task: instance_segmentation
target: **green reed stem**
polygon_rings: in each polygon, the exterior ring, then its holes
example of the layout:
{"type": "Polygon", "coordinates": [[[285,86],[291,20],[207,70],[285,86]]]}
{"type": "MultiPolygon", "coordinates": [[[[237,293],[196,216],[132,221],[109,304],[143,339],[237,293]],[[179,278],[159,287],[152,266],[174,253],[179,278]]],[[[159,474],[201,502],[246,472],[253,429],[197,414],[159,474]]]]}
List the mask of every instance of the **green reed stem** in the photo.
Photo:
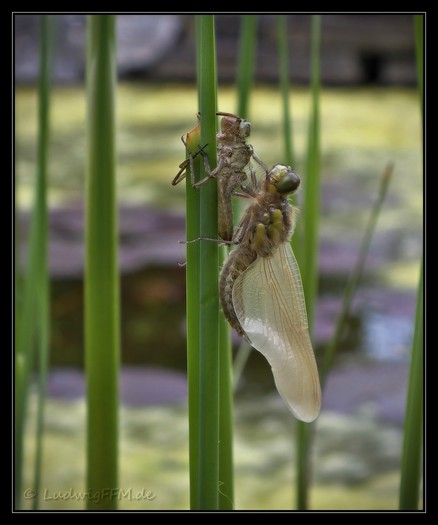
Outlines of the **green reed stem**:
{"type": "Polygon", "coordinates": [[[320,96],[320,15],[312,15],[311,57],[312,101],[308,134],[308,139],[304,188],[304,197],[302,218],[303,226],[303,238],[304,244],[301,251],[302,256],[298,255],[302,275],[303,285],[306,301],[309,326],[312,332],[314,317],[314,307],[316,302],[318,275],[318,262],[320,191],[320,112],[319,108],[320,96]]]}
{"type": "MultiPolygon", "coordinates": [[[[280,69],[279,67],[280,86],[282,97],[284,151],[285,161],[289,166],[294,167],[295,157],[293,149],[293,137],[292,118],[290,105],[291,93],[289,78],[288,40],[287,21],[287,16],[283,15],[277,17],[277,36],[279,60],[280,69]]],[[[299,253],[301,249],[303,233],[303,220],[298,220],[296,226],[291,242],[292,249],[295,254],[299,253]]],[[[300,194],[290,196],[290,203],[293,204],[298,201],[300,194]]]]}
{"type": "Polygon", "coordinates": [[[38,329],[39,337],[38,348],[39,352],[38,365],[38,396],[36,442],[35,469],[33,486],[37,494],[33,501],[33,508],[37,509],[40,501],[42,468],[43,440],[46,386],[49,363],[50,329],[50,312],[48,258],[48,215],[47,192],[48,154],[50,135],[50,88],[52,73],[52,61],[54,25],[55,21],[54,16],[41,16],[41,41],[40,46],[42,58],[38,89],[40,102],[39,109],[39,125],[38,170],[40,174],[41,194],[40,210],[41,218],[41,236],[40,240],[41,246],[40,276],[38,281],[39,293],[38,310],[38,329]]]}
{"type": "MultiPolygon", "coordinates": [[[[253,83],[256,48],[256,40],[259,17],[255,15],[243,15],[241,18],[239,51],[239,57],[237,67],[237,107],[236,111],[238,115],[245,119],[249,119],[249,105],[251,90],[253,83]]],[[[248,359],[251,348],[243,340],[237,351],[234,363],[234,370],[233,389],[236,388],[239,378],[248,359]]],[[[233,210],[234,222],[237,223],[245,204],[241,199],[233,199],[233,210]]]]}
{"type": "MultiPolygon", "coordinates": [[[[220,389],[219,412],[219,509],[224,510],[232,510],[234,507],[234,479],[233,456],[233,378],[232,351],[230,326],[221,311],[219,314],[219,349],[220,371],[220,389]]],[[[227,247],[221,247],[219,253],[221,268],[228,253],[227,247]]]]}
{"type": "Polygon", "coordinates": [[[34,345],[38,351],[38,394],[36,444],[33,487],[37,494],[32,503],[34,509],[38,507],[40,491],[44,417],[45,393],[49,354],[49,281],[47,255],[48,222],[47,201],[47,183],[50,118],[50,85],[52,72],[51,49],[54,19],[43,14],[40,18],[40,61],[38,85],[38,137],[37,164],[34,200],[29,238],[28,265],[24,288],[24,297],[19,319],[20,329],[17,337],[16,386],[16,505],[20,507],[22,499],[22,479],[24,466],[23,461],[25,423],[28,399],[28,391],[32,368],[34,345]]]}
{"type": "MultiPolygon", "coordinates": [[[[314,313],[317,295],[318,267],[318,247],[320,200],[320,121],[319,109],[320,91],[320,27],[321,21],[319,15],[313,15],[311,21],[311,67],[312,101],[310,116],[304,194],[302,221],[303,242],[302,249],[296,253],[298,261],[302,274],[302,280],[306,302],[310,334],[313,330],[314,313]]],[[[303,510],[308,509],[308,499],[310,468],[310,448],[311,428],[309,424],[298,420],[296,447],[297,451],[296,496],[298,509],[303,510]]]]}
{"type": "Polygon", "coordinates": [[[117,509],[117,500],[110,491],[118,488],[118,427],[120,338],[117,216],[115,184],[116,167],[115,154],[115,108],[116,76],[115,17],[111,15],[89,15],[87,21],[87,55],[86,59],[87,77],[87,135],[86,212],[85,310],[85,354],[87,381],[87,489],[100,497],[87,500],[88,510],[117,509]]]}
{"type": "Polygon", "coordinates": [[[293,146],[292,127],[292,123],[290,107],[290,95],[289,68],[287,30],[287,16],[283,15],[277,17],[277,34],[279,57],[279,62],[280,66],[279,70],[280,80],[280,85],[282,96],[283,120],[283,133],[284,143],[285,161],[288,166],[293,166],[294,160],[293,146]]]}
{"type": "Polygon", "coordinates": [[[421,477],[423,422],[423,350],[423,332],[424,328],[423,311],[423,262],[421,262],[421,269],[417,295],[417,301],[415,325],[411,359],[404,427],[404,434],[401,469],[401,478],[399,496],[399,509],[404,510],[414,510],[418,508],[419,500],[421,477]]]}
{"type": "MultiPolygon", "coordinates": [[[[416,315],[412,348],[404,427],[404,435],[401,468],[401,477],[399,495],[399,509],[404,510],[413,510],[418,509],[419,503],[421,476],[423,428],[423,401],[424,390],[423,386],[424,362],[424,350],[423,341],[424,321],[423,314],[424,292],[423,273],[424,267],[422,260],[417,295],[416,315]]],[[[424,118],[423,101],[424,48],[424,15],[415,15],[414,20],[416,47],[417,78],[420,106],[422,123],[424,118]]]]}
{"type": "Polygon", "coordinates": [[[237,114],[243,118],[248,119],[249,115],[249,100],[253,82],[255,59],[257,30],[258,24],[258,16],[254,15],[242,15],[241,20],[239,51],[237,69],[237,114]]]}
{"type": "MultiPolygon", "coordinates": [[[[199,449],[199,326],[200,313],[199,292],[200,258],[200,242],[191,242],[186,244],[186,297],[187,353],[188,392],[189,414],[189,452],[190,474],[190,505],[192,510],[197,508],[199,496],[198,491],[199,449]]],[[[200,192],[191,186],[190,175],[190,168],[188,166],[186,176],[186,240],[197,239],[200,235],[200,192]]],[[[195,179],[200,180],[201,157],[199,154],[194,160],[195,179]]],[[[196,151],[201,137],[197,134],[193,142],[188,139],[188,149],[192,152],[196,151]]]]}
{"type": "Polygon", "coordinates": [[[22,492],[22,483],[24,471],[24,434],[26,426],[25,418],[27,406],[27,383],[28,365],[26,361],[26,355],[19,351],[17,344],[17,349],[15,357],[15,425],[14,429],[15,447],[15,477],[14,481],[15,487],[15,508],[20,509],[23,501],[22,492]]]}
{"type": "MultiPolygon", "coordinates": [[[[219,352],[218,263],[218,243],[200,240],[199,306],[199,410],[198,427],[199,437],[196,509],[211,510],[218,509],[219,479],[219,352]]],[[[196,31],[196,38],[199,51],[198,68],[198,81],[199,103],[201,118],[201,144],[208,144],[206,150],[213,170],[216,163],[216,123],[217,99],[216,88],[217,84],[214,21],[214,17],[210,15],[197,16],[196,31]]],[[[207,184],[200,188],[200,237],[217,239],[217,188],[215,183],[207,184]]],[[[205,175],[201,164],[201,177],[205,175]]]]}

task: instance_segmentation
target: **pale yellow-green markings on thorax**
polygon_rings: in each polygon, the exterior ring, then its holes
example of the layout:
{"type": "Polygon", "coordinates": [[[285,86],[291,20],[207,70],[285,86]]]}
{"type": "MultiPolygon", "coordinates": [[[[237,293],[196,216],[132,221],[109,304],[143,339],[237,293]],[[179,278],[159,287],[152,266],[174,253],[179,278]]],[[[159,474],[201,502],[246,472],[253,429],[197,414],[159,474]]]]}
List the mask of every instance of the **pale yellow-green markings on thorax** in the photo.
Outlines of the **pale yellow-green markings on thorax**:
{"type": "Polygon", "coordinates": [[[283,215],[280,209],[274,209],[270,214],[270,223],[268,227],[268,236],[271,240],[274,245],[277,245],[280,241],[280,237],[283,227],[283,215]]]}
{"type": "Polygon", "coordinates": [[[266,228],[264,224],[262,223],[258,223],[255,229],[255,233],[252,242],[252,249],[256,252],[258,252],[263,246],[266,240],[266,228]]]}

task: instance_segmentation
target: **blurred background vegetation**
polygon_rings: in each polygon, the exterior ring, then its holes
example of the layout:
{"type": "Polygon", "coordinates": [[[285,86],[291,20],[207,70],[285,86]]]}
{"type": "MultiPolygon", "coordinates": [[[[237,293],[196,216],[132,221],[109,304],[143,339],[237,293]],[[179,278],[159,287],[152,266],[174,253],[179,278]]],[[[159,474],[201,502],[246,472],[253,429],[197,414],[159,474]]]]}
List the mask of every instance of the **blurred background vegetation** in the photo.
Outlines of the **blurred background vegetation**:
{"type": "MultiPolygon", "coordinates": [[[[320,281],[315,330],[317,350],[331,335],[346,279],[357,257],[360,240],[386,163],[394,162],[394,174],[366,264],[365,275],[355,299],[342,346],[326,390],[316,438],[311,508],[320,509],[396,509],[397,505],[403,418],[422,241],[423,197],[421,122],[416,87],[413,19],[411,15],[323,15],[321,30],[321,127],[322,167],[320,281]]],[[[196,124],[194,16],[186,15],[118,15],[117,22],[119,86],[117,92],[117,185],[119,198],[122,338],[122,428],[121,487],[135,491],[145,488],[156,493],[152,501],[121,499],[120,508],[167,509],[188,508],[185,319],[185,270],[178,265],[185,260],[184,234],[184,185],[169,185],[185,155],[180,136],[196,124]]],[[[83,299],[85,130],[84,63],[84,16],[65,15],[57,17],[49,170],[49,265],[51,281],[51,367],[49,378],[43,486],[48,490],[42,508],[82,508],[83,503],[55,496],[72,488],[83,490],[84,458],[83,299]]],[[[290,435],[294,424],[273,387],[272,376],[262,356],[253,351],[236,394],[235,464],[236,508],[291,508],[294,453],[290,435]]],[[[15,15],[15,126],[17,241],[20,265],[25,261],[36,152],[38,48],[38,16],[15,15]]],[[[254,89],[250,99],[251,144],[268,165],[284,162],[275,16],[261,15],[258,25],[254,89]]],[[[295,158],[294,169],[303,172],[310,92],[309,87],[310,16],[288,15],[288,37],[295,158]]],[[[216,15],[219,111],[234,112],[237,104],[235,85],[240,16],[216,15]]],[[[34,447],[31,423],[25,453],[31,459],[34,447]]]]}

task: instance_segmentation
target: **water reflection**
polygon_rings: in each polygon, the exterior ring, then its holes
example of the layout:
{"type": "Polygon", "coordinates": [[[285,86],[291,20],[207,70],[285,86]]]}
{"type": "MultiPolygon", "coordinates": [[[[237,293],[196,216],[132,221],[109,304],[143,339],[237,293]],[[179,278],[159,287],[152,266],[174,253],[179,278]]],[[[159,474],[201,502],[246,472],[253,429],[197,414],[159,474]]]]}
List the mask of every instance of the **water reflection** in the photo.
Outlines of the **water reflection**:
{"type": "Polygon", "coordinates": [[[363,326],[362,351],[372,358],[382,360],[409,361],[410,350],[413,334],[413,317],[399,316],[381,312],[370,311],[363,314],[363,326]]]}

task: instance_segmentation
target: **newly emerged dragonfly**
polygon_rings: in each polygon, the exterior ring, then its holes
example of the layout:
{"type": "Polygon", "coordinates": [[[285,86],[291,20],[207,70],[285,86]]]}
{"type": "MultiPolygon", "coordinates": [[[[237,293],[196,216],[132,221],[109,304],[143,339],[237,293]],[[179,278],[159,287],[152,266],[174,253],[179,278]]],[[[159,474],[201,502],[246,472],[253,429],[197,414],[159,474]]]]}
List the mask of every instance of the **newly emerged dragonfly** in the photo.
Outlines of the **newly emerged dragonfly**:
{"type": "Polygon", "coordinates": [[[222,269],[220,277],[220,294],[223,311],[231,326],[269,361],[277,389],[290,410],[300,421],[311,422],[318,416],[321,402],[321,394],[318,371],[309,334],[305,302],[299,269],[289,242],[294,228],[294,211],[287,199],[287,195],[296,191],[300,183],[299,177],[288,166],[276,165],[267,175],[260,188],[255,194],[256,202],[248,207],[233,237],[233,242],[238,245],[230,254],[222,269]]]}
{"type": "MultiPolygon", "coordinates": [[[[217,115],[222,116],[221,123],[221,130],[216,134],[217,144],[217,167],[211,171],[207,155],[204,151],[205,145],[194,154],[190,154],[189,158],[179,165],[180,170],[172,181],[172,185],[178,184],[185,176],[184,170],[190,165],[191,185],[197,188],[206,183],[209,179],[218,177],[218,229],[220,237],[224,240],[231,241],[233,234],[233,222],[232,195],[247,196],[251,191],[243,184],[247,179],[246,167],[250,171],[253,188],[257,185],[256,175],[251,166],[251,158],[267,173],[268,169],[254,151],[252,145],[245,143],[251,132],[251,123],[236,115],[228,113],[218,112],[217,115]],[[193,159],[197,154],[202,154],[207,176],[198,182],[194,181],[193,159]]],[[[186,146],[188,134],[181,139],[186,146]]],[[[200,126],[196,126],[188,133],[194,133],[200,126]]]]}

